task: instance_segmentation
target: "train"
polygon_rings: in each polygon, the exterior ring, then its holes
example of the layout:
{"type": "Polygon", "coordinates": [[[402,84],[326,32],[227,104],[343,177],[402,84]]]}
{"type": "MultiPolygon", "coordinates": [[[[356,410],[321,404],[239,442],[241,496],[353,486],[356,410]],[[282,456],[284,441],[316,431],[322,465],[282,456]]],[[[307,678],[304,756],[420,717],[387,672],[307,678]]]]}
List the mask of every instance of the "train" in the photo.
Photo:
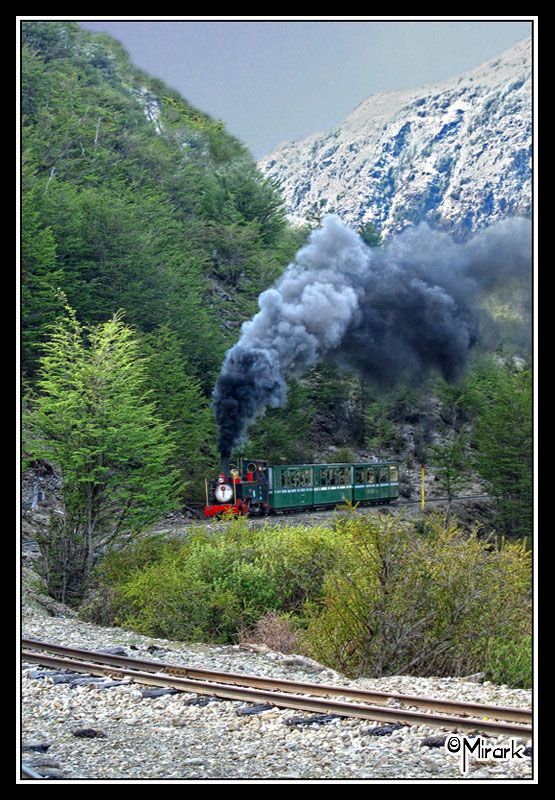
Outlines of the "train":
{"type": "Polygon", "coordinates": [[[216,517],[226,514],[258,516],[334,507],[339,503],[382,504],[389,503],[399,498],[399,465],[393,462],[306,464],[272,464],[260,459],[241,459],[234,463],[224,461],[219,476],[206,481],[206,503],[203,514],[205,518],[216,517]]]}

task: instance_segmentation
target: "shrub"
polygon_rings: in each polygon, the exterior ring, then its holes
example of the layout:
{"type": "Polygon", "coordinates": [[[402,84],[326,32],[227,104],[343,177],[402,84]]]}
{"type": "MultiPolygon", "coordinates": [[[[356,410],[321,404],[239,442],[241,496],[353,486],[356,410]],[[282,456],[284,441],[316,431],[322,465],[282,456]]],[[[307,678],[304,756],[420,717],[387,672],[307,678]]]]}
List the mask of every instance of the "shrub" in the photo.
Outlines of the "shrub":
{"type": "Polygon", "coordinates": [[[355,457],[352,450],[347,447],[343,447],[335,452],[333,455],[333,461],[337,463],[351,463],[355,461],[355,457]]]}
{"type": "Polygon", "coordinates": [[[287,527],[269,526],[263,530],[258,543],[260,562],[278,589],[281,610],[303,614],[306,602],[321,599],[326,572],[336,565],[343,544],[331,529],[323,527],[308,527],[301,525],[287,527]]]}
{"type": "Polygon", "coordinates": [[[339,523],[350,542],[344,563],[326,576],[323,603],[313,613],[303,640],[311,655],[332,667],[353,675],[413,674],[428,675],[466,674],[483,668],[491,656],[492,639],[516,646],[522,630],[530,627],[530,557],[521,544],[510,544],[497,551],[475,533],[463,534],[454,524],[434,515],[421,524],[418,533],[415,525],[402,520],[374,515],[353,517],[339,523]]]}
{"type": "Polygon", "coordinates": [[[269,612],[256,622],[252,628],[240,632],[239,641],[244,644],[249,643],[266,645],[269,649],[286,654],[295,653],[299,648],[299,637],[293,621],[290,616],[269,612]]]}
{"type": "Polygon", "coordinates": [[[528,633],[505,640],[494,638],[490,639],[487,650],[487,658],[485,670],[486,678],[497,684],[505,683],[513,687],[529,688],[531,684],[532,670],[532,638],[528,633]]]}
{"type": "Polygon", "coordinates": [[[105,614],[117,623],[147,634],[187,640],[236,641],[240,630],[249,629],[267,613],[284,612],[295,613],[301,620],[307,602],[319,600],[322,596],[325,573],[336,563],[339,546],[338,540],[330,529],[316,528],[264,526],[250,531],[245,520],[235,520],[215,536],[203,531],[194,532],[184,541],[173,540],[165,543],[161,537],[145,539],[127,552],[108,556],[97,572],[97,581],[112,587],[111,610],[105,614]]]}
{"type": "MultiPolygon", "coordinates": [[[[414,520],[356,512],[338,519],[333,527],[279,526],[269,524],[250,530],[246,520],[231,521],[213,534],[204,529],[190,532],[186,540],[165,540],[160,536],[143,540],[125,553],[109,555],[97,572],[98,594],[110,607],[102,610],[103,618],[145,634],[181,640],[222,642],[249,641],[266,644],[275,650],[304,652],[331,667],[353,676],[395,674],[462,675],[483,670],[491,680],[524,687],[530,682],[530,555],[519,541],[498,547],[477,535],[462,532],[455,522],[433,514],[414,520]]],[[[89,612],[98,619],[99,609],[91,602],[89,612]]]]}

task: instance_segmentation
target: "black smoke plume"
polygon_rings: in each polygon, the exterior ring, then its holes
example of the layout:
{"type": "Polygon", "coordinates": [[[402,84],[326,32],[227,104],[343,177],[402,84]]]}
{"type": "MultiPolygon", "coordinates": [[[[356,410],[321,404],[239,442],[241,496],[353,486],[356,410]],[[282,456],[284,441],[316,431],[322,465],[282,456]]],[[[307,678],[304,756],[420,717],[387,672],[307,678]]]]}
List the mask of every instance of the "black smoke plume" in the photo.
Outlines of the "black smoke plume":
{"type": "Polygon", "coordinates": [[[219,450],[225,459],[242,440],[248,424],[270,408],[283,406],[287,400],[286,375],[302,373],[325,357],[357,371],[374,385],[390,386],[404,382],[418,383],[434,369],[451,381],[463,372],[470,349],[478,342],[487,319],[480,302],[483,294],[500,286],[517,286],[525,305],[529,305],[531,272],[531,222],[516,217],[497,224],[458,244],[446,234],[430,229],[425,223],[406,230],[384,247],[370,248],[335,216],[329,216],[296,256],[275,286],[259,295],[260,312],[242,326],[240,341],[227,352],[214,392],[214,404],[219,433],[219,450]]]}

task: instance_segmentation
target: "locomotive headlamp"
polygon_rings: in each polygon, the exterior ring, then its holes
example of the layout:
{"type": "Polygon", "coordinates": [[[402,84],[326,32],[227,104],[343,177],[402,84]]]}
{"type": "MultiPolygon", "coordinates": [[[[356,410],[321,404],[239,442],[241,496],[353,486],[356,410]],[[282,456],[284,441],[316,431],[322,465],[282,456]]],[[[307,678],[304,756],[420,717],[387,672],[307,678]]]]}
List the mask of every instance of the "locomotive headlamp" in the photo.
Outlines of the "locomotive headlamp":
{"type": "Polygon", "coordinates": [[[221,483],[216,486],[215,491],[215,495],[216,499],[220,502],[227,502],[231,499],[233,495],[233,491],[232,487],[225,483],[221,483]]]}

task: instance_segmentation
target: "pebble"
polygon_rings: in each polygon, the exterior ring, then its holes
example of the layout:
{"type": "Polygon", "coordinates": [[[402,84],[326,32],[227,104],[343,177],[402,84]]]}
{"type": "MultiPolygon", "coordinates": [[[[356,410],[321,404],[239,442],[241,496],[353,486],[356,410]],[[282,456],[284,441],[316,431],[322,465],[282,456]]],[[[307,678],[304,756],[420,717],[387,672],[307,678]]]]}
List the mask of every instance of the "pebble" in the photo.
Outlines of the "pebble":
{"type": "Polygon", "coordinates": [[[23,752],[27,751],[42,752],[46,752],[51,746],[52,742],[29,742],[27,743],[23,743],[21,748],[23,752]]]}

